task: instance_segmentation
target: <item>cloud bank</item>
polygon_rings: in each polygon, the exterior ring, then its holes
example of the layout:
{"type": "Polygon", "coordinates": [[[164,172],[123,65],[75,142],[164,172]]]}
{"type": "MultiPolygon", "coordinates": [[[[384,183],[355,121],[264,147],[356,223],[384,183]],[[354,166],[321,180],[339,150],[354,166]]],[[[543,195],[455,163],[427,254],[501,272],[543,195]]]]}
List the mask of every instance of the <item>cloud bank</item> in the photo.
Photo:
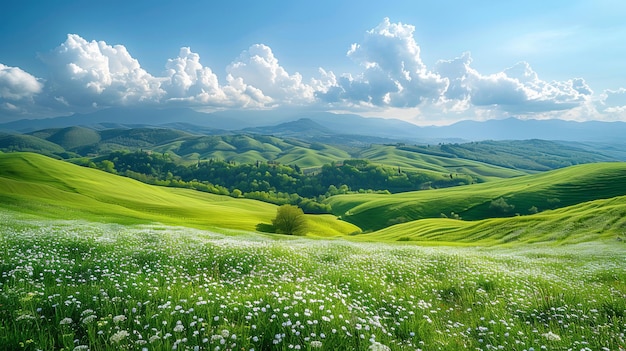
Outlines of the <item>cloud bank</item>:
{"type": "Polygon", "coordinates": [[[50,115],[118,106],[134,106],[143,105],[164,106],[173,105],[207,109],[244,108],[266,109],[282,107],[296,107],[373,113],[390,117],[400,114],[407,120],[429,122],[509,117],[622,120],[626,120],[626,89],[608,90],[596,94],[582,78],[547,82],[526,62],[520,62],[497,73],[484,74],[473,68],[471,54],[466,52],[453,59],[439,61],[432,67],[427,67],[420,57],[421,49],[415,37],[415,27],[409,24],[395,23],[386,18],[365,34],[361,41],[351,45],[346,54],[355,64],[356,69],[352,74],[338,73],[320,66],[318,76],[306,79],[298,72],[289,72],[282,66],[270,47],[257,43],[245,50],[226,67],[226,75],[221,81],[210,67],[203,66],[200,56],[188,47],[181,48],[176,56],[166,61],[162,72],[158,76],[147,72],[123,45],[111,45],[103,41],[89,41],[76,34],[69,34],[65,41],[42,57],[49,73],[46,78],[38,78],[19,68],[0,64],[0,113],[6,116],[50,115]]]}

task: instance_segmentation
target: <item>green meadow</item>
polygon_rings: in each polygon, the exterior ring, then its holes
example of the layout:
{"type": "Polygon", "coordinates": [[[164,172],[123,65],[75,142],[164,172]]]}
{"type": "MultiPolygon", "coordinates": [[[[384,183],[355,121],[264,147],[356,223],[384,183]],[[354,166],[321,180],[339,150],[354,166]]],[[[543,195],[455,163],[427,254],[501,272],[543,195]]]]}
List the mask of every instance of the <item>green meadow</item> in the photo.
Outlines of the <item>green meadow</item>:
{"type": "Polygon", "coordinates": [[[623,243],[593,242],[560,246],[522,245],[513,248],[441,247],[355,242],[343,240],[320,240],[252,234],[227,235],[205,230],[161,225],[125,225],[77,220],[45,220],[6,210],[0,210],[0,306],[0,341],[3,350],[433,350],[620,350],[626,343],[626,264],[623,243]]]}
{"type": "Polygon", "coordinates": [[[452,188],[393,194],[348,194],[329,197],[335,215],[307,215],[308,233],[303,237],[266,233],[278,207],[268,203],[183,189],[152,186],[112,174],[29,153],[0,153],[0,344],[3,350],[476,350],[622,350],[626,348],[626,168],[623,163],[596,163],[452,188]],[[507,206],[493,207],[502,198],[507,206]]]}
{"type": "Polygon", "coordinates": [[[126,178],[114,176],[100,171],[89,169],[50,159],[39,155],[15,153],[3,154],[0,163],[3,175],[1,179],[3,190],[2,194],[5,206],[23,206],[25,211],[36,213],[41,212],[56,218],[84,218],[92,220],[118,218],[124,223],[145,223],[155,221],[163,221],[169,224],[177,225],[188,224],[192,226],[218,226],[222,223],[227,223],[234,229],[253,229],[258,222],[271,219],[273,207],[260,202],[244,201],[234,203],[234,199],[178,189],[151,186],[126,178]]]}
{"type": "Polygon", "coordinates": [[[626,195],[626,163],[615,162],[613,163],[597,163],[573,166],[562,169],[507,179],[498,180],[467,186],[392,194],[351,194],[331,197],[327,201],[332,207],[335,214],[367,231],[383,229],[396,221],[409,221],[428,218],[453,217],[453,213],[466,220],[477,220],[518,215],[528,215],[533,213],[532,206],[538,212],[558,208],[563,208],[599,199],[606,199],[626,195]],[[492,207],[491,202],[502,197],[512,208],[505,212],[492,207]]]}

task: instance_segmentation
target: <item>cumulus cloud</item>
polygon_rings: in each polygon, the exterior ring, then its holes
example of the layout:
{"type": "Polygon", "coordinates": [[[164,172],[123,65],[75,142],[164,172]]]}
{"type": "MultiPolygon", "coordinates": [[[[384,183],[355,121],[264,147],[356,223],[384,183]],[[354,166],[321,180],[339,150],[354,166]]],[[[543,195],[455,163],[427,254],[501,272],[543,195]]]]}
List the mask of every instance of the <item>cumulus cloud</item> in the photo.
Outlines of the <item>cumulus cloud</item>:
{"type": "Polygon", "coordinates": [[[44,61],[51,67],[50,87],[52,95],[73,105],[95,104],[104,106],[127,105],[137,103],[156,102],[165,93],[160,87],[161,81],[144,70],[136,59],[132,57],[123,45],[109,45],[103,41],[88,41],[75,34],[69,34],[65,42],[44,57],[44,61]]]}
{"type": "Polygon", "coordinates": [[[415,107],[428,100],[436,100],[447,89],[448,81],[437,74],[429,71],[420,58],[420,49],[413,35],[415,26],[398,23],[391,23],[387,17],[378,26],[366,32],[365,38],[361,43],[352,45],[347,55],[364,68],[363,72],[356,76],[344,75],[337,79],[336,85],[329,88],[327,92],[319,94],[322,99],[331,102],[344,102],[363,103],[375,106],[404,107],[415,107]]]}
{"type": "Polygon", "coordinates": [[[449,79],[450,85],[443,95],[447,101],[462,101],[467,108],[472,106],[496,108],[504,112],[520,114],[529,114],[564,110],[577,107],[589,101],[593,92],[583,79],[579,78],[561,82],[548,82],[540,79],[538,75],[527,62],[521,62],[496,74],[483,75],[471,66],[472,60],[471,55],[467,52],[459,57],[452,60],[441,60],[436,64],[435,71],[443,77],[449,79]]]}
{"type": "Polygon", "coordinates": [[[287,104],[294,104],[311,103],[314,99],[314,89],[309,85],[303,82],[302,76],[298,73],[290,74],[279,64],[278,60],[274,55],[270,47],[262,44],[256,44],[249,47],[249,49],[242,52],[239,57],[230,64],[227,68],[229,80],[237,80],[257,89],[273,101],[280,102],[287,104]]]}
{"type": "Polygon", "coordinates": [[[26,115],[35,104],[34,98],[42,92],[44,85],[41,80],[30,74],[18,67],[13,67],[0,64],[0,110],[3,114],[10,115],[26,115]]]}
{"type": "Polygon", "coordinates": [[[173,98],[185,98],[199,96],[218,96],[223,95],[220,89],[218,79],[209,67],[204,67],[200,62],[200,56],[196,53],[192,52],[189,47],[184,47],[180,49],[179,56],[173,59],[168,59],[166,66],[166,72],[167,80],[164,81],[163,88],[167,93],[168,97],[173,98]]]}
{"type": "Polygon", "coordinates": [[[14,101],[18,100],[29,99],[42,91],[43,85],[37,78],[17,67],[11,67],[0,63],[0,99],[12,100],[14,101]]]}
{"type": "Polygon", "coordinates": [[[626,115],[626,89],[609,90],[597,95],[581,77],[563,81],[544,81],[527,62],[520,62],[507,69],[491,74],[483,74],[473,67],[471,54],[466,52],[451,60],[440,60],[430,68],[421,60],[421,49],[415,38],[415,26],[394,22],[386,18],[380,24],[366,32],[362,40],[348,48],[346,55],[356,64],[356,72],[340,74],[321,67],[317,76],[305,80],[299,72],[290,73],[281,64],[270,47],[262,44],[251,45],[229,64],[221,81],[211,68],[203,65],[199,54],[186,47],[180,49],[177,56],[166,61],[163,72],[156,76],[148,73],[123,45],[110,45],[103,41],[89,41],[75,34],[69,34],[65,41],[42,58],[49,67],[49,75],[44,79],[37,78],[19,68],[0,65],[0,109],[6,114],[26,114],[52,115],[115,106],[146,105],[180,105],[208,109],[231,108],[272,108],[284,106],[314,107],[340,111],[355,111],[370,115],[401,116],[407,120],[425,123],[430,119],[449,122],[469,118],[480,120],[510,116],[541,118],[564,118],[581,120],[587,118],[624,119],[626,115]]]}
{"type": "MultiPolygon", "coordinates": [[[[166,94],[163,99],[165,103],[184,103],[201,106],[206,105],[213,107],[233,107],[248,106],[253,99],[248,96],[243,96],[248,88],[245,84],[240,84],[240,82],[234,82],[225,88],[221,87],[217,75],[208,67],[203,66],[200,62],[200,58],[199,54],[192,52],[189,47],[184,47],[180,49],[178,57],[171,59],[167,59],[165,75],[163,79],[162,87],[166,94]]],[[[254,91],[251,95],[258,97],[254,91]]]]}

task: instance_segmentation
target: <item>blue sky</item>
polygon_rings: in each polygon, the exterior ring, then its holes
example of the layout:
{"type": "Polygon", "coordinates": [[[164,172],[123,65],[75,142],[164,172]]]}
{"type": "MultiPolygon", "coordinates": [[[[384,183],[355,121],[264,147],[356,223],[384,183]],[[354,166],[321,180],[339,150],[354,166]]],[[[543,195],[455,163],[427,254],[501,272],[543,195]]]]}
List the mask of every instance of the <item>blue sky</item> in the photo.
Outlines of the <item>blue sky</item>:
{"type": "Polygon", "coordinates": [[[23,1],[3,3],[0,19],[0,121],[55,116],[119,106],[186,106],[205,111],[224,109],[292,109],[336,111],[403,119],[420,125],[446,124],[465,119],[481,120],[507,117],[626,121],[626,3],[617,0],[553,1],[532,1],[518,2],[445,0],[434,2],[404,1],[236,1],[222,2],[200,1],[23,1]]]}

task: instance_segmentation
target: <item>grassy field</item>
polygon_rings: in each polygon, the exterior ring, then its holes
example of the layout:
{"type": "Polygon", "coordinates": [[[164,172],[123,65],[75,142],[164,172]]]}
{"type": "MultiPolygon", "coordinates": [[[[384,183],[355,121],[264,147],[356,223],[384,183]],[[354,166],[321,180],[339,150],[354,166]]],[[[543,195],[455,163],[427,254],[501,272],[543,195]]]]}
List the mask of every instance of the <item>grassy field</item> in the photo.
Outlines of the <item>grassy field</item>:
{"type": "Polygon", "coordinates": [[[344,195],[330,198],[344,216],[359,223],[384,222],[427,211],[459,211],[464,217],[486,215],[485,203],[502,196],[519,210],[546,198],[559,198],[558,208],[531,215],[470,221],[436,218],[415,220],[362,235],[356,226],[330,215],[310,216],[308,238],[257,232],[270,223],[276,212],[276,205],[195,191],[152,186],[118,176],[29,153],[0,153],[0,349],[9,351],[62,350],[67,351],[150,350],[520,350],[626,350],[626,226],[625,165],[618,163],[585,165],[536,175],[457,188],[392,195],[344,195]]]}
{"type": "Polygon", "coordinates": [[[616,242],[616,240],[626,240],[626,196],[602,200],[598,200],[532,215],[507,218],[488,219],[477,221],[467,221],[448,219],[425,219],[396,225],[371,233],[355,236],[353,240],[372,241],[413,241],[425,245],[468,245],[477,246],[507,245],[514,246],[526,243],[539,243],[552,245],[575,244],[585,242],[616,242]]]}
{"type": "MultiPolygon", "coordinates": [[[[269,225],[276,214],[277,206],[258,201],[221,196],[185,189],[180,189],[152,186],[130,179],[52,159],[37,154],[21,153],[6,153],[0,155],[0,206],[61,219],[82,219],[129,224],[159,222],[171,225],[182,225],[187,227],[254,231],[261,225],[269,225]]],[[[319,236],[342,235],[359,231],[357,227],[348,223],[338,221],[332,216],[307,216],[311,223],[310,234],[319,236]]]]}
{"type": "Polygon", "coordinates": [[[488,249],[354,243],[341,240],[315,240],[250,234],[234,236],[187,228],[158,225],[123,225],[76,221],[43,220],[0,209],[0,342],[3,350],[318,350],[620,350],[626,347],[626,262],[623,243],[589,243],[556,247],[525,245],[510,249],[501,247],[488,249]]]}
{"type": "Polygon", "coordinates": [[[510,168],[506,168],[485,163],[461,158],[446,157],[402,150],[395,146],[381,145],[372,145],[371,147],[359,153],[358,157],[367,159],[373,162],[397,167],[399,166],[410,171],[427,171],[447,174],[451,173],[466,174],[485,180],[489,180],[514,177],[528,174],[528,172],[510,168]]]}
{"type": "Polygon", "coordinates": [[[570,206],[600,199],[606,199],[626,195],[626,163],[596,163],[575,166],[543,173],[459,187],[402,193],[389,195],[377,194],[354,194],[334,196],[326,200],[332,207],[335,214],[367,231],[383,229],[391,224],[426,218],[439,218],[443,215],[451,218],[455,214],[466,220],[478,220],[496,217],[512,216],[516,214],[526,215],[532,213],[531,208],[535,207],[539,211],[570,206]],[[509,205],[514,206],[507,214],[491,207],[491,202],[502,197],[509,205]]]}

